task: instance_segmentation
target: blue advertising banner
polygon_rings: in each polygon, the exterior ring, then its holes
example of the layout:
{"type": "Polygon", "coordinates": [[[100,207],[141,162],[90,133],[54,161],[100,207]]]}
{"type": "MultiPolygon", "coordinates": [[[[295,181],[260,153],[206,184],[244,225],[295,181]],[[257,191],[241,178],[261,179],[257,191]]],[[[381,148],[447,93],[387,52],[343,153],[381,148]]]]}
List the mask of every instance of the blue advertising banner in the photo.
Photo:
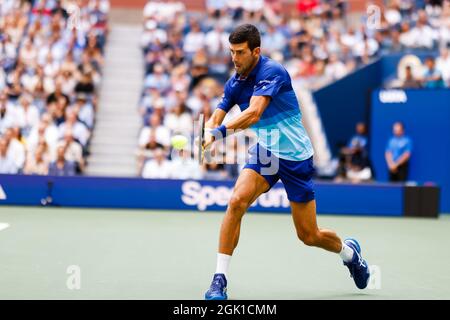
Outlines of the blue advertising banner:
{"type": "MultiPolygon", "coordinates": [[[[38,206],[46,203],[51,198],[49,205],[74,207],[113,208],[136,208],[174,210],[225,211],[235,181],[175,180],[155,180],[136,178],[65,177],[10,175],[0,175],[0,205],[31,205],[38,206]]],[[[375,184],[357,185],[316,182],[316,195],[318,212],[325,214],[398,216],[403,215],[403,187],[399,185],[375,184]]],[[[278,183],[268,192],[260,196],[252,205],[249,211],[277,213],[290,213],[289,202],[282,184],[278,183]]]]}

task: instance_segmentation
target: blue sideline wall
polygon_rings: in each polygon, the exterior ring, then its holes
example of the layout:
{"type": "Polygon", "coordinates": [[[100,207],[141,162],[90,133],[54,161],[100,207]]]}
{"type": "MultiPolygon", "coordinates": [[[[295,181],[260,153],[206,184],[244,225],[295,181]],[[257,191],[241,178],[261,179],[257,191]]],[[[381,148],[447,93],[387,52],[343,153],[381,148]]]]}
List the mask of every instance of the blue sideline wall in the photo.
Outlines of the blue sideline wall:
{"type": "MultiPolygon", "coordinates": [[[[224,211],[235,181],[211,181],[151,180],[136,178],[59,177],[12,175],[0,175],[0,210],[2,205],[30,205],[37,206],[41,205],[41,200],[47,197],[49,193],[49,182],[51,182],[51,194],[54,206],[117,208],[134,208],[180,210],[198,210],[202,211],[217,210],[224,211]]],[[[404,209],[404,187],[399,185],[383,184],[353,185],[316,182],[316,197],[318,201],[318,212],[325,214],[360,215],[393,216],[402,216],[404,209]]],[[[289,204],[282,184],[278,184],[269,192],[264,194],[255,202],[250,211],[277,213],[290,213],[289,204]]]]}
{"type": "Polygon", "coordinates": [[[432,182],[441,186],[441,211],[450,212],[450,89],[430,89],[428,90],[404,90],[394,91],[378,90],[374,91],[372,96],[371,143],[370,153],[378,181],[388,181],[388,172],[384,156],[387,141],[392,135],[392,126],[395,121],[402,121],[405,125],[406,133],[413,140],[413,149],[410,164],[410,171],[409,180],[421,183],[432,182]],[[386,98],[381,99],[380,93],[391,95],[386,98]]]}
{"type": "Polygon", "coordinates": [[[336,155],[339,149],[339,145],[346,144],[350,138],[354,133],[355,123],[363,121],[367,122],[369,118],[368,108],[371,90],[379,86],[382,80],[382,74],[381,59],[313,93],[313,96],[319,111],[329,146],[333,155],[336,155]]]}

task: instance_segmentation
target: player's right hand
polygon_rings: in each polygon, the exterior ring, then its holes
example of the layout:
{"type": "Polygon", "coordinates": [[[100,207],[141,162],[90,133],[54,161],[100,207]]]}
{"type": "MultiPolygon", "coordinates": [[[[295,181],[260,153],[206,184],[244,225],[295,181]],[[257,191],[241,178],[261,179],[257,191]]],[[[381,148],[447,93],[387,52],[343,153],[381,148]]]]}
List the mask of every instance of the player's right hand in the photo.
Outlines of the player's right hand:
{"type": "Polygon", "coordinates": [[[205,128],[204,139],[203,144],[203,148],[205,151],[209,149],[210,149],[213,144],[214,140],[215,142],[215,138],[214,136],[211,132],[212,129],[205,128]]]}

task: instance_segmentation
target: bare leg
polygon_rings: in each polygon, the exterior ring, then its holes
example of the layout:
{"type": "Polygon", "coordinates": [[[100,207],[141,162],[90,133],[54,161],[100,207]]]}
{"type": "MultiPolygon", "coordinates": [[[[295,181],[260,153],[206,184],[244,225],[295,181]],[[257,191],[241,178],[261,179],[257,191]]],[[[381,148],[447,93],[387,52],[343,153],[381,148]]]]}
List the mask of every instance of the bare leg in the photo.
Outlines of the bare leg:
{"type": "Polygon", "coordinates": [[[292,214],[297,234],[300,240],[309,246],[319,247],[332,252],[339,253],[342,249],[342,242],[341,240],[334,231],[325,229],[319,229],[317,225],[316,214],[316,204],[315,199],[306,203],[291,202],[292,214]]]}
{"type": "Polygon", "coordinates": [[[252,169],[244,169],[241,173],[237,181],[226,212],[221,225],[219,245],[219,253],[230,255],[232,254],[237,245],[239,240],[241,220],[246,211],[256,198],[268,189],[269,185],[264,178],[252,169]]]}

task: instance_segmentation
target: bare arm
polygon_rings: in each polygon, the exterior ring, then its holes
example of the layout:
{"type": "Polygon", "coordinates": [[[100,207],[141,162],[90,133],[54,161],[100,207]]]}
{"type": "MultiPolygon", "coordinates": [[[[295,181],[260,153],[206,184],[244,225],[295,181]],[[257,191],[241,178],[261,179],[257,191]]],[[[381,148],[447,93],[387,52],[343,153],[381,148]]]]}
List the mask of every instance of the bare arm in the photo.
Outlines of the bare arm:
{"type": "Polygon", "coordinates": [[[226,115],[226,112],[223,110],[219,108],[215,109],[209,120],[206,122],[205,127],[205,128],[209,128],[212,129],[217,127],[221,125],[226,115]]]}
{"type": "Polygon", "coordinates": [[[399,166],[403,164],[409,160],[411,154],[409,153],[411,152],[407,152],[403,153],[401,157],[398,160],[395,165],[398,167],[399,166]]]}
{"type": "Polygon", "coordinates": [[[395,164],[392,157],[392,153],[389,151],[388,150],[385,154],[385,158],[387,163],[390,170],[392,170],[392,169],[395,165],[395,164]]]}
{"type": "MultiPolygon", "coordinates": [[[[262,114],[270,102],[271,98],[267,96],[253,96],[250,101],[249,107],[238,116],[234,119],[228,122],[225,126],[227,130],[232,130],[245,129],[258,122],[262,114]]],[[[211,128],[216,128],[222,122],[225,115],[221,118],[221,113],[216,114],[216,120],[213,120],[208,121],[208,125],[205,127],[211,128]],[[210,124],[214,124],[216,126],[211,127],[210,124]],[[220,122],[215,121],[220,119],[220,122]]],[[[209,131],[205,137],[204,147],[207,148],[213,143],[215,139],[213,134],[209,131]]],[[[213,115],[212,120],[214,118],[214,113],[213,115]]]]}
{"type": "Polygon", "coordinates": [[[230,121],[226,124],[226,128],[233,130],[242,129],[246,129],[252,125],[258,122],[262,114],[266,108],[269,104],[271,99],[269,96],[252,96],[250,102],[249,107],[238,116],[234,119],[230,121]]]}

